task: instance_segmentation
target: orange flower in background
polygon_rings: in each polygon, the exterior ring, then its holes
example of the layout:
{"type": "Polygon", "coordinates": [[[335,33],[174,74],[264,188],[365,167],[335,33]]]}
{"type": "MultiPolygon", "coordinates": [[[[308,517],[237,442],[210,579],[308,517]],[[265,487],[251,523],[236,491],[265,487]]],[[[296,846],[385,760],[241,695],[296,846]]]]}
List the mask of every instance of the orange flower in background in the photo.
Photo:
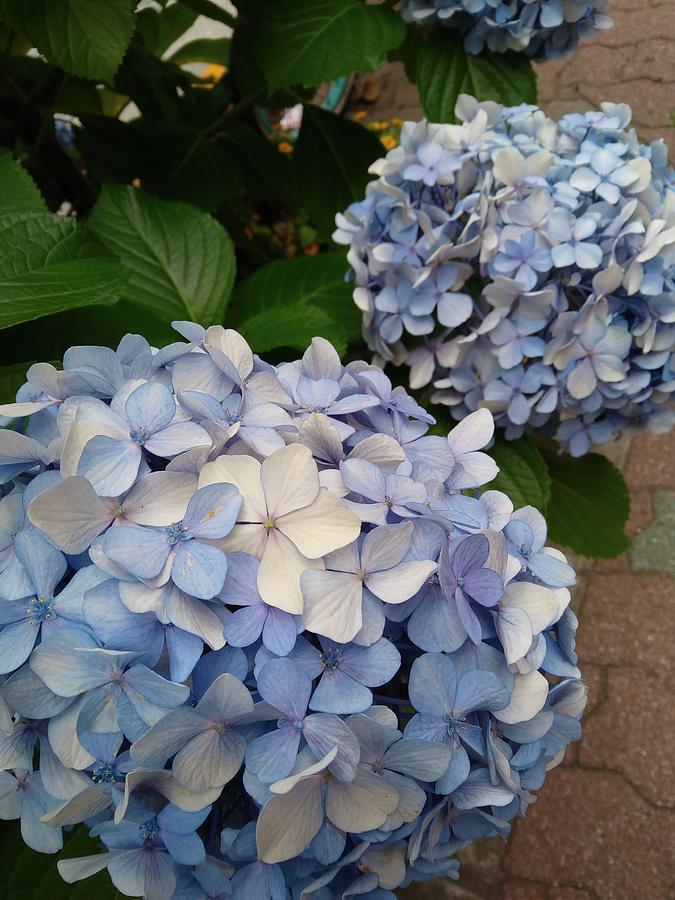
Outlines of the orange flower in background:
{"type": "Polygon", "coordinates": [[[278,151],[282,153],[287,155],[293,152],[293,146],[290,142],[286,141],[281,141],[277,146],[278,151]]]}
{"type": "Polygon", "coordinates": [[[227,67],[222,65],[212,63],[207,65],[198,77],[200,80],[195,83],[193,87],[210,90],[223,76],[227,71],[227,67]]]}
{"type": "Polygon", "coordinates": [[[361,121],[365,119],[369,113],[365,110],[359,110],[355,112],[353,117],[355,121],[361,121]]]}
{"type": "Polygon", "coordinates": [[[397,146],[397,140],[391,135],[384,135],[380,137],[380,141],[383,146],[386,150],[390,150],[397,146]]]}

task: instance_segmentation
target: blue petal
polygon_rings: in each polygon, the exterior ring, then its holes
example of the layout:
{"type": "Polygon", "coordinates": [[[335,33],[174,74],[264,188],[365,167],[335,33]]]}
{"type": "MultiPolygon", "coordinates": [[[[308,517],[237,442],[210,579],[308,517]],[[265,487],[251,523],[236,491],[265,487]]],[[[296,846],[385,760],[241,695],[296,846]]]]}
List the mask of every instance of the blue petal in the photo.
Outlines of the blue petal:
{"type": "Polygon", "coordinates": [[[200,488],[190,500],[182,523],[194,537],[205,539],[220,539],[226,537],[232,529],[237,519],[242,503],[242,498],[234,485],[222,483],[217,483],[200,488]]]}
{"type": "Polygon", "coordinates": [[[88,479],[99,496],[110,497],[118,496],[129,489],[137,477],[142,457],[141,447],[131,441],[121,440],[102,435],[97,435],[88,441],[79,459],[76,474],[88,479]]]}
{"type": "Polygon", "coordinates": [[[270,784],[283,778],[290,774],[295,764],[302,734],[300,730],[289,724],[256,738],[247,745],[245,759],[247,769],[257,776],[262,782],[270,784]]]}
{"type": "Polygon", "coordinates": [[[153,578],[160,573],[171,551],[171,547],[164,532],[132,525],[121,525],[109,528],[102,537],[102,549],[110,559],[138,578],[153,578]]]}
{"type": "Polygon", "coordinates": [[[210,599],[216,596],[223,586],[227,571],[227,559],[224,553],[215,546],[203,544],[196,540],[180,541],[175,549],[171,577],[175,584],[186,593],[199,599],[210,599]]]}

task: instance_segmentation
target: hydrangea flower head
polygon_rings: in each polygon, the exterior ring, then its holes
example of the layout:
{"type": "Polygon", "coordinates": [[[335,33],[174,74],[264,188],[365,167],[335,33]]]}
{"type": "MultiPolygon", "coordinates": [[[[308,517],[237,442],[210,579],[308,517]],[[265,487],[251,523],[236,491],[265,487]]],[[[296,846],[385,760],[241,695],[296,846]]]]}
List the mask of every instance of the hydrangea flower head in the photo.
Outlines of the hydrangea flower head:
{"type": "Polygon", "coordinates": [[[613,23],[608,14],[609,0],[547,0],[543,3],[527,0],[432,0],[404,0],[402,14],[405,20],[425,25],[436,23],[457,30],[463,37],[466,51],[476,54],[485,49],[500,53],[508,51],[522,52],[538,60],[556,58],[573,52],[581,41],[612,27],[613,23]]]}
{"type": "MultiPolygon", "coordinates": [[[[385,896],[415,880],[459,875],[454,851],[476,837],[505,833],[569,742],[578,739],[586,694],[573,649],[577,622],[568,605],[575,573],[560,553],[546,546],[546,522],[534,508],[515,509],[506,495],[484,489],[499,471],[485,449],[494,434],[493,417],[486,408],[470,413],[446,436],[427,433],[434,420],[402,387],[394,388],[383,371],[360,361],[343,366],[331,344],[317,337],[300,360],[273,367],[260,360],[235,331],[175,322],[186,341],[154,350],[139,336],[128,335],[116,350],[83,346],[67,351],[62,369],[33,365],[15,403],[1,408],[8,426],[0,431],[0,819],[20,819],[24,841],[38,852],[59,852],[64,828],[84,823],[105,850],[86,858],[58,860],[60,874],[71,883],[106,869],[119,893],[151,899],[385,896]]],[[[464,262],[445,267],[439,289],[445,320],[471,314],[459,289],[464,262]]],[[[436,151],[424,151],[419,184],[452,176],[436,151]]],[[[521,265],[537,271],[530,244],[516,241],[521,265]]],[[[531,331],[518,329],[521,355],[531,352],[531,331]]],[[[568,245],[588,235],[565,231],[568,245]]]]}
{"type": "Polygon", "coordinates": [[[461,95],[455,111],[462,124],[405,123],[400,146],[370,168],[377,178],[368,185],[365,199],[338,216],[334,240],[349,245],[348,259],[355,284],[354,300],[363,312],[364,334],[372,350],[384,359],[408,364],[412,389],[432,385],[431,400],[447,406],[458,421],[479,408],[489,410],[509,440],[538,429],[576,457],[616,436],[648,427],[661,434],[675,423],[672,364],[675,336],[675,178],[662,140],[643,146],[629,127],[630,108],[605,102],[600,111],[567,115],[555,123],[534,106],[504,107],[461,95]]]}

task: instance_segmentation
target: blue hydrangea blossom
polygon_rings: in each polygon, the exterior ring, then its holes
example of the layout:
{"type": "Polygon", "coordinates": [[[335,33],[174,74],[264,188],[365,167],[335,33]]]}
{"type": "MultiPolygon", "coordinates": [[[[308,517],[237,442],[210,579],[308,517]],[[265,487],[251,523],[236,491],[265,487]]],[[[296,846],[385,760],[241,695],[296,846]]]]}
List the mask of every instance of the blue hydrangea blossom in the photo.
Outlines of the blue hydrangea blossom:
{"type": "MultiPolygon", "coordinates": [[[[0,818],[20,820],[24,841],[39,852],[59,852],[64,828],[84,823],[105,852],[57,863],[63,878],[72,883],[106,869],[120,894],[166,900],[232,897],[388,897],[411,882],[459,874],[454,852],[478,837],[507,833],[510,819],[524,811],[570,741],[578,740],[586,695],[574,647],[577,622],[568,604],[575,573],[560,552],[546,546],[546,522],[535,509],[515,509],[504,493],[484,489],[499,471],[485,450],[495,426],[487,408],[470,413],[446,436],[427,433],[435,419],[379,369],[359,360],[343,366],[331,345],[316,337],[302,359],[273,368],[255,356],[241,336],[224,328],[175,323],[184,340],[155,351],[140,336],[126,336],[117,348],[71,347],[61,368],[33,365],[15,403],[0,407],[6,426],[0,433],[0,818]]],[[[471,314],[460,283],[464,262],[446,267],[437,291],[446,322],[471,314]]],[[[533,331],[519,323],[500,332],[519,364],[533,350],[533,331]]],[[[537,272],[537,239],[503,251],[537,272]]],[[[420,183],[452,170],[432,151],[423,155],[420,183]]],[[[589,230],[563,230],[568,253],[584,254],[589,230]]],[[[592,189],[606,192],[627,178],[617,164],[592,189]]],[[[404,221],[391,259],[412,259],[404,221]]]]}
{"type": "Polygon", "coordinates": [[[366,197],[338,216],[334,240],[348,245],[355,302],[363,312],[364,335],[372,350],[385,360],[408,364],[412,389],[432,385],[431,401],[447,406],[457,421],[479,408],[489,409],[510,440],[534,429],[556,439],[573,456],[582,456],[593,446],[646,427],[662,434],[674,424],[672,363],[675,340],[675,178],[663,140],[643,146],[630,126],[631,111],[626,105],[605,103],[600,111],[566,115],[556,123],[535,106],[506,107],[461,95],[456,106],[459,125],[405,123],[400,145],[370,167],[377,179],[368,185],[366,197]]]}
{"type": "Polygon", "coordinates": [[[573,52],[581,40],[594,36],[599,31],[611,28],[613,24],[607,13],[609,6],[608,0],[547,0],[541,3],[530,0],[404,0],[402,15],[408,21],[425,25],[436,23],[457,30],[463,37],[466,51],[476,54],[486,48],[493,52],[517,51],[539,60],[556,58],[573,52]]]}

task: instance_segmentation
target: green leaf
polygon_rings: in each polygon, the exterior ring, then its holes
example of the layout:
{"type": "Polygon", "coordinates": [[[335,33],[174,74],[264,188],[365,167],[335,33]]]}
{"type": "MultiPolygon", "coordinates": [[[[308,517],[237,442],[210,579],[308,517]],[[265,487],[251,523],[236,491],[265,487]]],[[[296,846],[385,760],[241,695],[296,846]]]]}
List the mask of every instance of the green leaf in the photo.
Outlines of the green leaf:
{"type": "Polygon", "coordinates": [[[135,27],[134,4],[131,0],[0,0],[0,17],[22,34],[49,60],[71,74],[86,78],[110,82],[120,64],[131,39],[135,27]]]}
{"type": "Polygon", "coordinates": [[[189,42],[180,47],[169,57],[170,61],[179,66],[186,64],[198,62],[212,63],[225,66],[229,63],[229,54],[231,42],[229,38],[200,38],[189,42]]]}
{"type": "Polygon", "coordinates": [[[534,506],[545,515],[549,504],[551,487],[549,473],[545,462],[535,444],[526,435],[515,441],[508,441],[500,436],[489,452],[496,462],[500,470],[496,479],[485,487],[490,490],[499,490],[508,495],[516,508],[528,505],[534,506]]]}
{"type": "MultiPolygon", "coordinates": [[[[460,34],[443,27],[437,27],[425,41],[421,40],[411,43],[411,50],[416,56],[414,71],[424,113],[433,122],[455,122],[454,110],[457,98],[460,93],[470,94],[480,100],[490,99],[509,105],[524,103],[536,103],[536,80],[531,63],[522,53],[485,53],[474,55],[465,52],[460,34]]],[[[411,64],[409,60],[407,67],[410,72],[411,64]]]]}
{"type": "Polygon", "coordinates": [[[165,321],[187,318],[206,324],[222,323],[234,281],[235,259],[231,241],[225,229],[209,215],[186,204],[161,200],[129,186],[106,186],[90,217],[90,225],[102,242],[121,259],[129,273],[128,289],[125,296],[152,311],[165,321]]]}
{"type": "Polygon", "coordinates": [[[26,382],[26,372],[35,360],[30,361],[15,363],[11,365],[0,367],[0,403],[7,403],[14,402],[17,390],[26,382]]]}
{"type": "Polygon", "coordinates": [[[57,869],[57,861],[62,858],[70,858],[91,855],[101,851],[96,842],[88,837],[86,827],[78,827],[69,833],[64,832],[64,849],[58,854],[45,854],[36,852],[27,847],[22,840],[18,824],[14,822],[3,822],[0,834],[0,852],[4,863],[0,870],[0,896],[6,900],[86,900],[93,897],[99,900],[123,900],[115,889],[105,871],[76,884],[68,884],[61,879],[57,869]]]}
{"type": "Polygon", "coordinates": [[[219,138],[218,145],[235,167],[239,176],[238,180],[253,200],[261,200],[268,204],[276,202],[290,209],[297,207],[297,198],[292,176],[291,164],[258,129],[239,119],[228,122],[219,138]]]}
{"type": "Polygon", "coordinates": [[[382,147],[375,134],[358,123],[323,110],[313,105],[305,105],[301,129],[293,157],[293,166],[302,201],[314,224],[324,237],[329,236],[334,229],[335,216],[353,201],[362,198],[366,183],[370,180],[368,168],[371,163],[382,155],[382,147]]]}
{"type": "Polygon", "coordinates": [[[160,58],[171,45],[193,25],[199,13],[178,3],[175,3],[159,11],[149,6],[137,13],[137,30],[149,50],[160,58]]]}
{"type": "Polygon", "coordinates": [[[578,459],[545,451],[544,457],[548,466],[551,483],[551,493],[548,511],[549,536],[555,541],[586,557],[603,559],[616,557],[629,547],[630,541],[623,531],[630,509],[628,490],[620,472],[607,458],[598,454],[588,454],[578,459]]]}
{"type": "Polygon", "coordinates": [[[4,340],[3,362],[27,366],[22,360],[60,360],[71,345],[98,345],[115,347],[123,336],[128,333],[140,334],[155,346],[161,346],[176,340],[176,334],[167,322],[150,313],[146,308],[122,300],[110,306],[85,307],[44,317],[37,321],[14,326],[11,331],[11,340],[4,340]]]}
{"type": "Polygon", "coordinates": [[[262,267],[239,286],[231,311],[231,320],[234,326],[243,332],[252,331],[256,340],[265,343],[266,347],[254,346],[258,352],[283,346],[303,349],[307,344],[306,335],[314,328],[308,339],[316,335],[323,336],[335,343],[339,353],[343,352],[349,342],[361,338],[361,315],[352,300],[352,288],[345,280],[345,259],[342,251],[275,261],[262,267]],[[292,311],[292,319],[301,331],[295,337],[284,324],[279,324],[285,313],[292,311]],[[309,310],[306,316],[300,315],[301,306],[309,310]]]}
{"type": "Polygon", "coordinates": [[[327,313],[311,305],[297,304],[268,310],[245,319],[238,325],[238,329],[249,343],[255,352],[261,353],[280,347],[289,347],[304,351],[314,336],[321,336],[331,341],[340,354],[345,351],[344,340],[336,323],[327,313]]]}
{"type": "Polygon", "coordinates": [[[77,226],[74,220],[56,217],[46,213],[28,213],[17,216],[6,216],[0,219],[0,328],[4,328],[64,310],[101,303],[111,303],[119,298],[123,282],[123,274],[120,265],[85,228],[77,226]]]}
{"type": "Polygon", "coordinates": [[[217,211],[225,199],[231,196],[236,187],[236,181],[230,160],[223,150],[203,137],[198,130],[155,120],[147,121],[142,117],[128,123],[106,116],[82,116],[83,129],[76,129],[76,143],[85,158],[90,177],[119,181],[127,184],[139,177],[143,188],[166,199],[190,203],[212,213],[217,211]]]}
{"type": "Polygon", "coordinates": [[[382,62],[388,51],[402,42],[406,33],[406,27],[397,13],[383,5],[365,5],[357,0],[275,0],[260,5],[258,16],[259,29],[256,46],[257,59],[264,72],[270,91],[293,85],[311,87],[356,71],[374,71],[382,62]]]}
{"type": "Polygon", "coordinates": [[[47,208],[40,192],[30,175],[8,152],[1,152],[0,157],[0,216],[22,213],[34,213],[47,212],[47,208]]]}

